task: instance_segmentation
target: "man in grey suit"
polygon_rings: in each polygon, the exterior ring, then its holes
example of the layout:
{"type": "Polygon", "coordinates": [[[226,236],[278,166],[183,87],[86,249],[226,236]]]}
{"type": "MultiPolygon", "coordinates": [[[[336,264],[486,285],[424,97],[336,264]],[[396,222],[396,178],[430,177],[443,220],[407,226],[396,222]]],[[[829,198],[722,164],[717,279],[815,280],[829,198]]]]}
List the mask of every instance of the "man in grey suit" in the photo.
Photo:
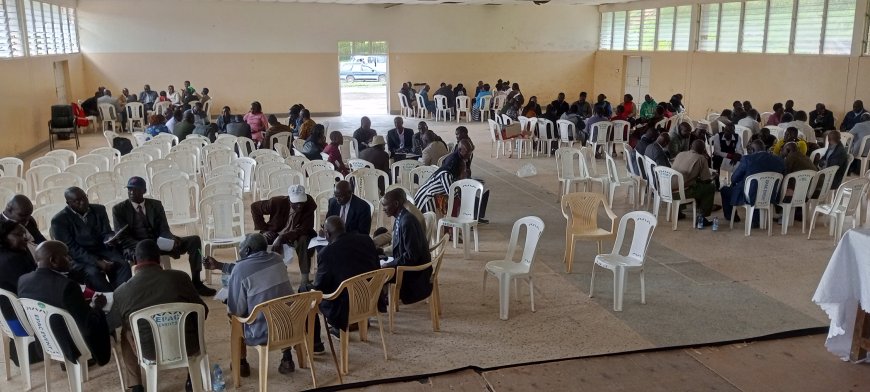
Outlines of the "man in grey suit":
{"type": "Polygon", "coordinates": [[[128,260],[139,242],[148,239],[156,241],[160,238],[175,241],[171,249],[161,253],[177,259],[184,253],[188,253],[192,282],[201,296],[214,296],[216,291],[204,285],[201,280],[200,275],[202,268],[202,242],[199,236],[177,237],[170,230],[163,206],[160,201],[143,197],[147,189],[146,181],[140,177],[131,177],[127,183],[128,199],[118,204],[113,207],[114,227],[120,232],[116,241],[121,248],[125,250],[128,260]]]}

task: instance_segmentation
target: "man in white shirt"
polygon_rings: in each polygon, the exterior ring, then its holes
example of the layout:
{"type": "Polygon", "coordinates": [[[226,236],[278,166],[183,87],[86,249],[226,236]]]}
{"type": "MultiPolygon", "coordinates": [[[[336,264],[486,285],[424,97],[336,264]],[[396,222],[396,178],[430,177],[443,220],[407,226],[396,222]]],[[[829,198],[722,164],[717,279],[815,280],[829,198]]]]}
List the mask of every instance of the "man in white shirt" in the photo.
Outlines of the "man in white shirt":
{"type": "Polygon", "coordinates": [[[169,85],[167,89],[167,96],[170,101],[174,106],[178,106],[182,105],[182,98],[181,94],[177,91],[175,89],[173,85],[169,85]]]}
{"type": "Polygon", "coordinates": [[[743,126],[750,129],[753,135],[759,133],[761,127],[760,123],[756,119],[759,113],[754,109],[749,110],[744,118],[738,121],[737,125],[743,126]]]}

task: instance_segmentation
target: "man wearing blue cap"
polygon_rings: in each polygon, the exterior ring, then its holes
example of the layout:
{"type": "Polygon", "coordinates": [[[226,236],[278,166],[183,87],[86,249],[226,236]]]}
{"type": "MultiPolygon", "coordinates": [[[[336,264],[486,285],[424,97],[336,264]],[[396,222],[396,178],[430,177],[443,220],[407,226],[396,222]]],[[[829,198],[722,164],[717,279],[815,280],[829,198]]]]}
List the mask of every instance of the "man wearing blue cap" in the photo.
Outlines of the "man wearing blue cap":
{"type": "Polygon", "coordinates": [[[215,290],[203,285],[199,274],[202,269],[202,242],[199,236],[193,236],[179,237],[172,234],[161,201],[145,198],[144,195],[147,189],[145,180],[140,177],[131,177],[127,183],[128,196],[127,200],[118,204],[113,207],[114,229],[119,233],[116,242],[128,255],[133,253],[139,241],[149,239],[157,241],[161,238],[174,241],[174,245],[169,250],[161,249],[162,253],[178,259],[183,253],[188,253],[192,281],[199,294],[203,296],[215,296],[215,290]]]}

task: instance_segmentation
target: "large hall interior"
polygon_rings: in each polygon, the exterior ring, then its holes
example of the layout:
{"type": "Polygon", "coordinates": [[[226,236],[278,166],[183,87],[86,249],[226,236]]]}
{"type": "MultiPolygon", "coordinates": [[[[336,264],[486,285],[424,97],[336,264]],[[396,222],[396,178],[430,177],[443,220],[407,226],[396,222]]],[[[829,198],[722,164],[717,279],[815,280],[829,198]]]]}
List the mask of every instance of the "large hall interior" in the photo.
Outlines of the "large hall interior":
{"type": "Polygon", "coordinates": [[[867,355],[870,341],[870,116],[862,100],[870,99],[870,0],[0,0],[0,312],[3,372],[0,391],[47,390],[96,391],[576,391],[865,391],[870,389],[867,355]]]}

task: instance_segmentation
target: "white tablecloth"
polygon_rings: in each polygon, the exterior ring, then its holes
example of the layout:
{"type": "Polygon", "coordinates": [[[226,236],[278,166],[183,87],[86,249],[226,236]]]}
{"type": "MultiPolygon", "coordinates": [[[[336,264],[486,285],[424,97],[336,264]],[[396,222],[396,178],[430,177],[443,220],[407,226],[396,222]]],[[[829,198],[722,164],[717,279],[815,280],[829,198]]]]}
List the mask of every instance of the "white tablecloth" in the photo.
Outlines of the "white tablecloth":
{"type": "Polygon", "coordinates": [[[859,304],[865,312],[870,312],[870,230],[865,229],[847,231],[836,248],[821,279],[812,300],[822,308],[831,320],[829,332],[825,345],[828,350],[845,361],[849,359],[857,310],[859,304]]]}

